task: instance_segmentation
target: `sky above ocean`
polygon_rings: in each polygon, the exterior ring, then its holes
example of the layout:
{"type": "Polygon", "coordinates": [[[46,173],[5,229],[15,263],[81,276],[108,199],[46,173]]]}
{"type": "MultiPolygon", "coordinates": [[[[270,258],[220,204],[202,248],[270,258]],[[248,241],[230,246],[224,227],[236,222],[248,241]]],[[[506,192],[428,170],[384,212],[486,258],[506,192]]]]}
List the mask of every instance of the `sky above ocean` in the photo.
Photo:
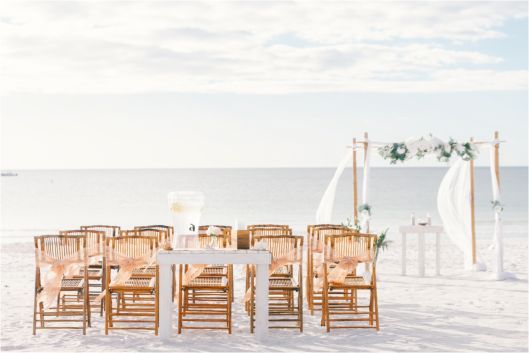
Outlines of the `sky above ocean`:
{"type": "MultiPolygon", "coordinates": [[[[334,167],[351,140],[367,131],[376,141],[402,141],[412,136],[433,134],[444,140],[490,139],[496,129],[507,143],[502,146],[501,162],[505,165],[527,165],[527,81],[528,43],[527,2],[371,2],[367,3],[241,2],[1,2],[0,22],[1,56],[4,68],[0,81],[1,155],[3,169],[44,168],[312,167],[334,167]]],[[[439,165],[433,159],[409,165],[439,165]]],[[[373,159],[373,165],[388,165],[385,161],[373,159]]],[[[489,158],[479,158],[477,164],[486,165],[489,158]]]]}

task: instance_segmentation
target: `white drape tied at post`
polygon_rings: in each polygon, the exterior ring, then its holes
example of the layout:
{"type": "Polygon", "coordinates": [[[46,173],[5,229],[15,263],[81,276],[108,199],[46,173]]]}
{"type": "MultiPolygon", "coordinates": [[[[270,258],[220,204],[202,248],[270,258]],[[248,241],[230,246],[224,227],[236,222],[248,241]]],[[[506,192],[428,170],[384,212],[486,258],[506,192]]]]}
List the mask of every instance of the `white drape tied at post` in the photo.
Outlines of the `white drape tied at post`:
{"type": "MultiPolygon", "coordinates": [[[[368,199],[369,181],[370,166],[371,150],[370,146],[369,141],[366,141],[364,152],[363,180],[362,181],[362,205],[367,206],[368,208],[369,203],[368,199]]],[[[361,223],[361,229],[365,232],[369,232],[370,211],[366,210],[360,212],[361,223]]]]}
{"type": "Polygon", "coordinates": [[[350,159],[350,151],[348,150],[342,158],[336,170],[334,175],[329,184],[320,202],[316,215],[316,223],[321,224],[328,223],[332,223],[332,214],[336,191],[338,182],[347,164],[350,159]]]}
{"type": "MultiPolygon", "coordinates": [[[[442,220],[445,232],[453,242],[464,254],[464,259],[465,269],[469,270],[473,269],[472,241],[471,206],[470,183],[470,169],[469,162],[458,158],[454,164],[450,167],[442,181],[439,188],[437,200],[439,214],[442,220]]],[[[478,257],[476,269],[480,270],[484,269],[484,265],[480,262],[478,257]]]]}

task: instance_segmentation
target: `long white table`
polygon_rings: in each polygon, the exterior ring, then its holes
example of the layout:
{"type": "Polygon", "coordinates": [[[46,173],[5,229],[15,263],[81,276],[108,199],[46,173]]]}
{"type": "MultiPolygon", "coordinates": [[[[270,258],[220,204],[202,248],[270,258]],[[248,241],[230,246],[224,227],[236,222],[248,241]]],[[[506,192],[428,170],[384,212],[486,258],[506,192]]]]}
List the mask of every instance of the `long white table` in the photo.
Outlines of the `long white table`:
{"type": "Polygon", "coordinates": [[[163,250],[159,250],[157,257],[160,270],[159,324],[159,334],[162,339],[166,339],[170,337],[173,331],[172,326],[172,318],[174,310],[172,303],[172,277],[171,264],[256,264],[256,301],[255,334],[257,339],[262,340],[266,338],[268,333],[268,269],[271,262],[271,253],[266,250],[209,249],[176,249],[171,251],[163,250]]]}
{"type": "Polygon", "coordinates": [[[402,275],[406,275],[406,238],[408,233],[414,234],[418,234],[418,268],[419,276],[423,277],[425,273],[424,244],[425,244],[424,239],[425,234],[431,233],[436,235],[436,275],[440,275],[440,234],[444,231],[442,226],[422,225],[409,225],[405,226],[400,226],[399,231],[402,237],[402,275]]]}

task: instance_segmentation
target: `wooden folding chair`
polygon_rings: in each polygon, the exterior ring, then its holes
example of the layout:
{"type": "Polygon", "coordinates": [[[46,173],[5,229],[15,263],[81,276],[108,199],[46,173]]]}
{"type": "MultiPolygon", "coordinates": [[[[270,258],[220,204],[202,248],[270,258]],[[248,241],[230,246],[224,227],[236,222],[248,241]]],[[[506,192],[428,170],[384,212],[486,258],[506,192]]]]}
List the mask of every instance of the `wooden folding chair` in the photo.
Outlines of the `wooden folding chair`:
{"type": "Polygon", "coordinates": [[[308,244],[307,249],[308,254],[307,259],[306,293],[308,308],[313,316],[314,311],[321,310],[322,298],[323,298],[322,291],[314,291],[314,281],[317,276],[317,272],[315,266],[314,259],[316,251],[323,248],[324,236],[331,234],[341,234],[344,232],[350,232],[350,229],[343,225],[329,224],[317,224],[307,226],[307,240],[308,244]]]}
{"type": "MultiPolygon", "coordinates": [[[[249,244],[252,248],[255,244],[254,236],[273,236],[288,235],[292,235],[292,230],[289,225],[269,224],[255,224],[253,225],[248,225],[247,229],[249,232],[249,244]]],[[[250,266],[248,265],[246,266],[245,287],[246,291],[250,288],[250,266]]],[[[280,267],[272,276],[285,275],[290,276],[290,273],[280,273],[288,268],[284,267],[280,267]]],[[[247,302],[245,307],[247,312],[249,313],[249,303],[247,302]]]]}
{"type": "MultiPolygon", "coordinates": [[[[273,261],[282,261],[286,264],[280,267],[288,267],[287,271],[288,275],[281,274],[276,276],[272,273],[269,278],[269,308],[270,322],[280,322],[284,325],[276,326],[272,325],[268,328],[293,328],[303,332],[303,271],[302,267],[303,249],[303,236],[285,235],[257,235],[253,238],[255,242],[264,241],[268,249],[272,254],[273,261]],[[297,281],[295,278],[295,272],[297,272],[297,281]]],[[[255,300],[255,269],[251,266],[250,277],[250,289],[251,293],[250,300],[250,327],[252,334],[254,330],[255,300]]]]}
{"type": "MultiPolygon", "coordinates": [[[[82,329],[85,336],[87,326],[90,326],[90,304],[88,296],[89,291],[88,284],[88,257],[86,251],[87,242],[85,237],[81,236],[55,235],[34,236],[36,260],[33,320],[33,336],[37,329],[82,329]],[[57,284],[59,289],[55,307],[45,307],[42,296],[57,284]],[[65,266],[78,268],[84,272],[84,278],[66,278],[61,269],[66,270],[65,266]],[[50,270],[60,271],[50,278],[60,276],[57,283],[43,281],[42,275],[48,273],[41,268],[47,265],[51,265],[50,270]],[[64,299],[65,294],[73,294],[76,300],[72,301],[64,299]],[[54,326],[58,324],[69,325],[73,323],[81,323],[81,326],[54,326]]],[[[47,301],[56,299],[49,297],[47,301]]],[[[51,295],[49,291],[47,295],[51,295]]]]}
{"type": "Polygon", "coordinates": [[[143,277],[132,276],[132,272],[139,267],[148,265],[149,259],[154,259],[158,246],[157,238],[152,236],[132,236],[106,238],[105,261],[106,283],[105,308],[105,335],[110,330],[120,329],[125,330],[154,330],[156,336],[158,334],[159,316],[159,274],[158,268],[156,264],[154,277],[148,276],[143,277]],[[135,268],[131,270],[130,276],[126,281],[119,283],[111,281],[111,263],[123,263],[119,270],[123,272],[127,262],[136,262],[135,268]],[[125,297],[134,298],[130,301],[123,301],[125,297]]]}
{"type": "MultiPolygon", "coordinates": [[[[180,265],[179,277],[178,330],[179,335],[183,329],[214,329],[227,330],[231,335],[232,325],[233,277],[233,265],[215,264],[205,266],[199,275],[192,279],[187,281],[184,280],[185,275],[191,268],[186,265],[180,265]]],[[[215,238],[218,242],[217,247],[222,248],[228,247],[232,235],[226,230],[215,238]]],[[[199,232],[199,244],[202,248],[210,245],[210,236],[199,232]]]]}
{"type": "Polygon", "coordinates": [[[325,259],[323,279],[322,325],[326,326],[327,332],[336,328],[373,328],[379,331],[379,320],[376,277],[376,264],[373,260],[377,238],[376,234],[345,233],[334,235],[326,235],[325,240],[325,259]],[[351,261],[351,259],[364,259],[364,266],[369,267],[370,274],[367,279],[362,276],[357,276],[355,268],[350,271],[341,283],[334,279],[328,279],[333,267],[339,267],[342,261],[351,261]],[[360,304],[361,297],[355,294],[359,291],[368,291],[367,304],[360,304]],[[344,296],[344,292],[354,294],[353,300],[344,296]],[[339,323],[351,323],[344,325],[339,323]]]}
{"type": "MultiPolygon", "coordinates": [[[[91,302],[104,291],[104,285],[103,256],[105,244],[105,232],[93,230],[82,229],[80,230],[64,230],[59,232],[60,235],[81,236],[86,237],[87,243],[87,256],[89,257],[88,276],[89,295],[91,302]]],[[[91,305],[91,308],[95,308],[100,307],[100,315],[103,316],[104,304],[102,301],[99,305],[91,305]]],[[[81,271],[75,278],[84,278],[84,271],[81,271]]]]}

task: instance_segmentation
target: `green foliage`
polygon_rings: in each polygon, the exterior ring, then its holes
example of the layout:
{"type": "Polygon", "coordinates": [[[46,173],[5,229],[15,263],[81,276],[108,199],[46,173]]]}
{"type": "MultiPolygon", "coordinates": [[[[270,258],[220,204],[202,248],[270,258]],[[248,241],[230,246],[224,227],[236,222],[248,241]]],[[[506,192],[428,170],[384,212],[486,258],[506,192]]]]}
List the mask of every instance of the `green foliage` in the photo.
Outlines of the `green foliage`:
{"type": "Polygon", "coordinates": [[[357,221],[353,223],[351,218],[348,217],[347,219],[347,223],[343,223],[342,221],[341,225],[346,227],[350,229],[355,232],[359,233],[361,231],[361,227],[358,221],[357,221]]]}
{"type": "Polygon", "coordinates": [[[368,214],[371,215],[371,206],[369,204],[365,203],[358,206],[358,212],[361,213],[364,211],[367,211],[368,214]]]}
{"type": "Polygon", "coordinates": [[[391,143],[378,148],[379,153],[383,159],[389,160],[391,164],[396,164],[398,161],[403,162],[408,159],[415,158],[420,159],[424,158],[427,154],[434,154],[439,161],[444,162],[448,162],[452,156],[457,155],[467,162],[476,158],[478,151],[470,142],[460,143],[456,142],[453,138],[449,139],[448,143],[444,143],[440,140],[430,135],[430,139],[426,139],[423,137],[413,142],[409,142],[409,147],[405,142],[391,143]]]}
{"type": "Polygon", "coordinates": [[[391,242],[391,241],[386,240],[386,236],[389,229],[390,228],[387,228],[381,233],[377,239],[375,246],[375,251],[374,262],[376,263],[378,256],[380,250],[386,250],[391,242]]]}
{"type": "Polygon", "coordinates": [[[491,200],[492,208],[495,212],[499,213],[503,212],[504,208],[504,206],[500,201],[496,200],[492,201],[491,200]]]}

